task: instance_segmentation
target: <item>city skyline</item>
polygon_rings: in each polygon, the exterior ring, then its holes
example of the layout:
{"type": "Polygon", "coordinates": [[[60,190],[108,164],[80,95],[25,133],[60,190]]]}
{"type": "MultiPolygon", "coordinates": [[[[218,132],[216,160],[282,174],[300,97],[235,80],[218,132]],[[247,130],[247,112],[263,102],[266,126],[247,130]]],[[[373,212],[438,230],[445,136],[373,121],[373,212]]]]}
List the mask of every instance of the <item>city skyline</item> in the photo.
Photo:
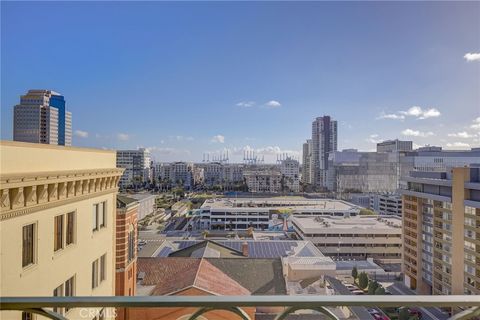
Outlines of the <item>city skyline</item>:
{"type": "Polygon", "coordinates": [[[480,23],[477,15],[479,3],[464,3],[460,6],[444,3],[411,3],[400,6],[394,3],[375,3],[340,5],[329,3],[218,3],[198,4],[176,3],[147,3],[140,5],[97,3],[92,7],[77,3],[44,3],[40,4],[2,3],[2,62],[1,139],[12,139],[13,106],[19,103],[19,97],[29,89],[48,89],[61,92],[73,117],[73,145],[100,148],[131,149],[147,147],[157,161],[201,161],[204,153],[216,154],[228,150],[232,162],[240,162],[245,150],[254,150],[268,162],[274,162],[278,153],[287,153],[300,159],[302,143],[311,136],[311,123],[317,117],[329,115],[338,122],[338,149],[353,148],[368,151],[375,149],[376,142],[390,139],[413,140],[416,146],[439,145],[447,149],[464,149],[479,146],[480,116],[480,23]],[[40,46],[43,40],[31,33],[33,16],[46,11],[57,16],[58,20],[35,24],[36,31],[62,41],[49,41],[50,49],[32,54],[26,48],[40,46]],[[79,20],[87,14],[91,23],[78,30],[79,20]],[[127,27],[120,23],[127,15],[130,22],[127,27]],[[167,23],[175,28],[163,28],[167,23]]]}

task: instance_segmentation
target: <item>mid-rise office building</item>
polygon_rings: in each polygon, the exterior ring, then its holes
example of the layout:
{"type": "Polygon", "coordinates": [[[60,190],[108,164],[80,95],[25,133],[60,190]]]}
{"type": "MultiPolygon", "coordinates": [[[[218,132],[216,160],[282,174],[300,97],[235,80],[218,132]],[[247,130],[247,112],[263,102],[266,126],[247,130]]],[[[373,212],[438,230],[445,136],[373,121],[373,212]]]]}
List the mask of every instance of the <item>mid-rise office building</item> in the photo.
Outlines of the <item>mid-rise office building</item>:
{"type": "Polygon", "coordinates": [[[378,143],[376,148],[378,153],[379,152],[389,152],[408,151],[412,151],[413,149],[413,141],[403,141],[396,139],[394,140],[388,140],[378,143]]]}
{"type": "Polygon", "coordinates": [[[414,172],[406,178],[408,185],[403,192],[403,271],[405,275],[405,284],[420,294],[426,294],[445,295],[480,294],[480,245],[478,241],[480,234],[480,168],[472,165],[471,167],[458,167],[442,172],[414,172]]]}
{"type": "Polygon", "coordinates": [[[18,141],[35,143],[54,144],[69,146],[72,144],[72,117],[70,112],[66,111],[64,96],[54,91],[48,90],[29,90],[27,94],[20,97],[20,104],[14,107],[13,140],[18,141]]]}
{"type": "Polygon", "coordinates": [[[310,241],[319,248],[323,254],[338,260],[347,259],[354,259],[363,260],[371,258],[391,263],[400,263],[402,254],[402,236],[401,219],[397,217],[357,216],[353,217],[321,216],[304,216],[294,215],[291,220],[296,233],[301,239],[310,241]]]}
{"type": "Polygon", "coordinates": [[[150,152],[144,148],[140,148],[137,150],[117,150],[117,168],[123,168],[124,172],[120,180],[120,188],[126,188],[144,185],[147,182],[151,181],[151,170],[150,166],[151,160],[150,152]]]}
{"type": "MultiPolygon", "coordinates": [[[[1,259],[0,276],[1,280],[0,289],[2,296],[113,296],[115,292],[115,216],[117,187],[122,171],[116,167],[115,152],[102,150],[54,146],[10,141],[2,141],[0,145],[2,160],[0,164],[0,253],[1,259]]],[[[94,315],[81,315],[79,309],[59,309],[57,311],[72,319],[92,319],[94,315]]],[[[20,314],[20,312],[2,312],[2,319],[31,319],[31,314],[20,314]]]]}
{"type": "Polygon", "coordinates": [[[330,152],[337,151],[337,121],[332,120],[330,116],[323,116],[315,119],[312,124],[312,181],[314,186],[318,188],[327,189],[327,184],[328,156],[330,152]]]}

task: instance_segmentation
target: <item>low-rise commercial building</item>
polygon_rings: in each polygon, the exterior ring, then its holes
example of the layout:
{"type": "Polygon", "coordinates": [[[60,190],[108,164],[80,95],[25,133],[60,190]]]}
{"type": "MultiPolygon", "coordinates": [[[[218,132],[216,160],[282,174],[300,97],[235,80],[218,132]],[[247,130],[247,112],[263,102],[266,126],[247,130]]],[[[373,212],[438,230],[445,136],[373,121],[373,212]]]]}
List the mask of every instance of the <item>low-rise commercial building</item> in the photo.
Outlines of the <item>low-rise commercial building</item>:
{"type": "Polygon", "coordinates": [[[142,219],[146,216],[150,214],[155,213],[156,207],[156,195],[149,193],[145,192],[143,193],[124,193],[122,194],[123,196],[135,199],[138,203],[137,214],[138,221],[142,219]]]}
{"type": "Polygon", "coordinates": [[[230,198],[210,199],[206,200],[200,209],[196,211],[197,220],[195,225],[197,229],[228,230],[245,230],[251,227],[258,230],[264,230],[269,228],[273,218],[286,214],[285,219],[290,215],[329,216],[355,216],[359,214],[360,208],[344,201],[329,199],[309,199],[298,197],[272,197],[270,198],[230,198]]]}
{"type": "MultiPolygon", "coordinates": [[[[115,230],[117,185],[123,170],[116,168],[116,157],[113,151],[2,141],[0,145],[2,161],[0,163],[0,253],[1,259],[0,276],[1,280],[0,291],[3,296],[115,296],[115,230]]],[[[59,309],[57,311],[72,319],[90,319],[94,316],[82,316],[79,309],[59,309]]],[[[2,312],[2,319],[31,319],[31,314],[20,314],[20,312],[2,312]]]]}
{"type": "Polygon", "coordinates": [[[360,216],[352,217],[343,217],[325,216],[317,217],[293,216],[291,220],[295,231],[301,239],[308,240],[315,244],[323,254],[338,260],[345,259],[356,259],[363,260],[368,258],[372,258],[388,262],[400,262],[402,253],[402,236],[401,219],[394,217],[360,216]]]}

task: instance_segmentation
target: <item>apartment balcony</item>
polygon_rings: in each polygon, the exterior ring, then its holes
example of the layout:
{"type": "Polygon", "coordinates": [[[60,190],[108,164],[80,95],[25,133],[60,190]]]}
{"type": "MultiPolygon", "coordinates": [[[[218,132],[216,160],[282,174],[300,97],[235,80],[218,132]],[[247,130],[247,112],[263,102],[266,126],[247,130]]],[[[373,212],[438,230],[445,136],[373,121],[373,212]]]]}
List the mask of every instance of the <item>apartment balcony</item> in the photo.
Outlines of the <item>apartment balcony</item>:
{"type": "MultiPolygon", "coordinates": [[[[308,295],[304,296],[181,296],[111,297],[0,297],[0,309],[2,313],[6,311],[22,311],[37,314],[53,320],[67,320],[69,315],[65,316],[51,310],[54,308],[58,310],[77,308],[89,315],[89,310],[101,308],[188,308],[194,311],[184,319],[208,319],[208,311],[222,311],[231,313],[231,319],[253,320],[249,314],[244,309],[250,309],[266,308],[279,311],[274,316],[275,320],[287,319],[289,315],[301,310],[310,310],[319,315],[319,319],[340,319],[331,309],[337,307],[349,307],[353,308],[370,307],[388,308],[405,307],[426,307],[449,308],[459,311],[449,319],[453,320],[476,319],[480,316],[480,296],[468,295],[433,296],[409,295],[366,296],[336,295],[331,295],[321,296],[308,295]]],[[[112,311],[110,315],[116,313],[112,311]]]]}

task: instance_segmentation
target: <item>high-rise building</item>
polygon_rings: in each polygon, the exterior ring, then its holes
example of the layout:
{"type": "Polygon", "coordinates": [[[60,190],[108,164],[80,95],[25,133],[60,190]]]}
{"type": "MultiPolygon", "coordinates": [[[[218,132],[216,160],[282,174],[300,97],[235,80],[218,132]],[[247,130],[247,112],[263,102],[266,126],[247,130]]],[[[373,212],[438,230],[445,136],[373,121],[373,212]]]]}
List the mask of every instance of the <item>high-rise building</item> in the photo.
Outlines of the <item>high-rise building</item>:
{"type": "MultiPolygon", "coordinates": [[[[115,153],[111,151],[42,145],[21,142],[1,141],[2,160],[0,164],[0,254],[1,258],[0,273],[1,282],[0,291],[3,296],[110,296],[115,295],[115,206],[118,183],[122,170],[115,167],[115,153]]],[[[55,309],[70,319],[92,319],[96,314],[82,315],[81,309],[60,309],[55,309]]],[[[31,314],[16,312],[2,314],[2,319],[32,319],[31,314]]],[[[114,315],[114,311],[110,310],[110,315],[114,315]]]]}
{"type": "Polygon", "coordinates": [[[311,139],[307,139],[307,141],[303,144],[302,157],[302,175],[301,180],[305,185],[310,184],[312,184],[312,178],[311,180],[312,174],[312,141],[311,139]]]}
{"type": "Polygon", "coordinates": [[[329,153],[332,152],[337,151],[337,121],[332,120],[330,116],[324,116],[322,117],[318,117],[313,121],[312,126],[312,184],[318,188],[327,188],[327,181],[328,159],[329,153]]]}
{"type": "Polygon", "coordinates": [[[139,148],[138,150],[117,150],[117,168],[124,168],[125,170],[120,180],[120,187],[125,188],[129,187],[142,185],[146,183],[151,180],[150,157],[150,153],[147,149],[143,148],[139,148]]]}
{"type": "Polygon", "coordinates": [[[66,111],[64,96],[56,92],[49,90],[29,90],[26,95],[21,96],[20,103],[14,107],[14,114],[13,137],[15,141],[50,144],[55,144],[69,146],[72,144],[72,117],[70,112],[66,111]]]}
{"type": "Polygon", "coordinates": [[[402,190],[403,198],[403,270],[405,274],[405,284],[421,294],[447,295],[480,294],[480,245],[478,241],[480,230],[480,167],[458,167],[442,172],[412,172],[408,178],[406,190],[402,190]]]}

